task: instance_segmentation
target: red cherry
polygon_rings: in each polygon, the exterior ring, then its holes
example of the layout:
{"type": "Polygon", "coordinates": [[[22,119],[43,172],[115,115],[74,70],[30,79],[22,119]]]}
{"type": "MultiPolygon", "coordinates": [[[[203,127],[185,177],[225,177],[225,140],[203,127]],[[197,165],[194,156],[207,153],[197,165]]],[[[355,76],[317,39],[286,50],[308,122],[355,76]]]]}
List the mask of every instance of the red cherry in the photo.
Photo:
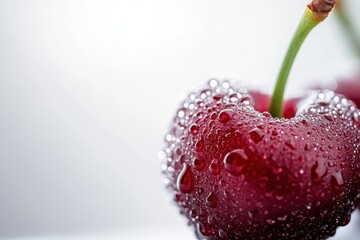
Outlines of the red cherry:
{"type": "Polygon", "coordinates": [[[271,117],[269,113],[256,111],[253,106],[262,106],[257,97],[234,88],[227,82],[212,80],[206,87],[190,94],[181,105],[171,125],[165,148],[166,166],[164,172],[169,188],[173,194],[181,213],[189,219],[189,223],[194,226],[198,238],[207,239],[321,239],[335,234],[336,228],[346,223],[360,197],[360,140],[359,119],[360,111],[348,99],[329,91],[315,91],[305,99],[310,105],[296,107],[300,101],[295,101],[291,106],[297,114],[288,119],[271,117]]]}
{"type": "MultiPolygon", "coordinates": [[[[359,109],[360,107],[360,72],[352,79],[341,80],[337,82],[337,86],[335,90],[336,93],[344,95],[346,97],[351,100],[356,104],[359,109]]],[[[359,201],[358,207],[360,210],[360,203],[359,201]]],[[[360,116],[356,116],[359,117],[360,117],[360,116]]]]}

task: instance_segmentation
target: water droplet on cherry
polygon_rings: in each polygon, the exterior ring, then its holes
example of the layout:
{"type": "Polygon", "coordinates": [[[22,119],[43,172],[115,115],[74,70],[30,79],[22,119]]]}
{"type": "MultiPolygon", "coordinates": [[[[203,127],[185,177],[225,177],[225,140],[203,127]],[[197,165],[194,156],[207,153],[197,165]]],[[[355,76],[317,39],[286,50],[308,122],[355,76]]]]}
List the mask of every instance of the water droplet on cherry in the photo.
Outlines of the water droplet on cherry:
{"type": "Polygon", "coordinates": [[[232,94],[231,94],[229,98],[231,99],[228,99],[232,102],[236,102],[240,100],[242,97],[243,96],[239,93],[234,93],[232,94]]]}
{"type": "Polygon", "coordinates": [[[209,167],[209,170],[212,174],[217,175],[220,173],[220,167],[219,163],[217,159],[214,159],[211,163],[209,167]]]}
{"type": "Polygon", "coordinates": [[[219,121],[222,123],[226,123],[231,120],[232,117],[234,112],[232,111],[234,110],[226,109],[224,110],[222,110],[219,115],[219,121]]]}
{"type": "Polygon", "coordinates": [[[271,114],[268,112],[266,111],[262,113],[264,117],[269,118],[271,117],[271,114]]]}
{"type": "Polygon", "coordinates": [[[315,182],[319,182],[320,180],[324,178],[327,172],[327,167],[324,159],[321,159],[317,160],[312,168],[311,173],[312,180],[315,182]]]}
{"type": "Polygon", "coordinates": [[[190,133],[194,135],[196,135],[197,134],[199,130],[199,126],[196,124],[192,124],[190,127],[190,133]]]}
{"type": "Polygon", "coordinates": [[[199,239],[204,239],[204,237],[210,236],[214,234],[214,233],[213,229],[209,226],[205,224],[199,223],[197,225],[196,234],[199,239]]]}
{"type": "Polygon", "coordinates": [[[222,100],[221,99],[225,96],[222,94],[217,94],[213,96],[213,99],[216,101],[222,100]]]}
{"type": "Polygon", "coordinates": [[[196,221],[198,217],[197,212],[195,209],[191,209],[193,210],[190,210],[189,215],[192,221],[196,221]]]}
{"type": "Polygon", "coordinates": [[[240,175],[245,166],[248,159],[248,157],[243,149],[236,149],[226,154],[225,158],[224,159],[224,165],[226,170],[230,173],[234,175],[240,175]]]}
{"type": "Polygon", "coordinates": [[[217,196],[213,193],[212,192],[207,196],[206,201],[207,205],[212,208],[216,208],[217,206],[217,196]]]}
{"type": "Polygon", "coordinates": [[[249,131],[250,136],[252,140],[256,143],[260,142],[263,139],[264,135],[263,131],[260,129],[256,127],[249,131]]]}
{"type": "Polygon", "coordinates": [[[215,87],[218,85],[218,81],[215,79],[210,79],[208,83],[209,86],[214,88],[215,87]]]}
{"type": "Polygon", "coordinates": [[[196,170],[201,171],[205,166],[205,161],[203,159],[199,158],[195,158],[192,163],[193,166],[196,170]]]}
{"type": "Polygon", "coordinates": [[[301,123],[306,126],[309,126],[310,124],[310,123],[307,119],[303,119],[302,121],[301,119],[301,123]]]}
{"type": "Polygon", "coordinates": [[[177,115],[179,118],[183,118],[185,116],[186,110],[185,108],[182,108],[178,110],[177,115]]]}
{"type": "Polygon", "coordinates": [[[204,142],[202,139],[198,141],[195,146],[197,151],[202,151],[204,147],[204,142]]]}
{"type": "Polygon", "coordinates": [[[344,180],[342,175],[341,172],[337,171],[336,171],[332,173],[331,178],[331,183],[335,189],[339,190],[341,186],[345,185],[344,184],[344,180]]]}
{"type": "Polygon", "coordinates": [[[326,115],[324,116],[328,121],[333,122],[334,121],[334,117],[330,115],[326,115]]]}
{"type": "Polygon", "coordinates": [[[184,163],[183,168],[179,175],[177,179],[177,187],[180,192],[185,193],[189,193],[192,191],[193,187],[193,179],[192,175],[191,168],[185,164],[184,163]]]}

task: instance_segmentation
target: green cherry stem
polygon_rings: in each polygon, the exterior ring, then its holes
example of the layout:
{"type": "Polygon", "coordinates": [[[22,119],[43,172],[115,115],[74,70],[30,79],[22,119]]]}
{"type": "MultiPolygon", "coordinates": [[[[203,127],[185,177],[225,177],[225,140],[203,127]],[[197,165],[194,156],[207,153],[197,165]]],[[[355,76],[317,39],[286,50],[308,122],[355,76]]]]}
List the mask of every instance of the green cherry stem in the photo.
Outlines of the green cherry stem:
{"type": "Polygon", "coordinates": [[[285,89],[290,72],[294,61],[298,52],[304,41],[310,32],[319,22],[315,21],[312,16],[312,12],[308,9],[307,9],[293,37],[291,41],[290,45],[283,61],[281,69],[279,73],[274,91],[272,97],[269,111],[272,116],[280,118],[282,117],[283,109],[283,101],[285,89]]]}
{"type": "Polygon", "coordinates": [[[357,34],[355,28],[347,14],[344,8],[342,1],[340,1],[337,5],[335,9],[336,11],[337,18],[342,26],[352,47],[352,48],[358,57],[360,57],[360,38],[357,34]]]}
{"type": "Polygon", "coordinates": [[[337,0],[315,0],[310,4],[308,5],[303,16],[291,41],[280,70],[272,97],[269,111],[272,116],[275,117],[281,118],[283,113],[283,103],[284,93],[288,77],[297,54],[304,41],[313,28],[316,26],[327,17],[329,13],[336,4],[337,0]]]}

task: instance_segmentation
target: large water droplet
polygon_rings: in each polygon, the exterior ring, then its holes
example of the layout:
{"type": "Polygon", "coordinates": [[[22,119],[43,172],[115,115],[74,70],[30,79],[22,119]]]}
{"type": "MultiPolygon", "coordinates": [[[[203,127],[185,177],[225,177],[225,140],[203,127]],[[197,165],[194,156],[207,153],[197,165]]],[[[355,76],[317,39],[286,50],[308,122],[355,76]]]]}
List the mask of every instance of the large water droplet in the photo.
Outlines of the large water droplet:
{"type": "Polygon", "coordinates": [[[201,151],[204,149],[204,142],[202,139],[200,140],[195,144],[196,150],[200,152],[201,151]]]}
{"type": "Polygon", "coordinates": [[[201,171],[205,166],[205,162],[204,160],[200,158],[199,160],[199,158],[195,158],[192,163],[193,163],[193,167],[197,170],[201,171]]]}
{"type": "Polygon", "coordinates": [[[204,239],[204,237],[210,236],[214,234],[214,230],[209,226],[206,224],[198,223],[196,227],[196,231],[195,234],[197,235],[198,239],[204,239]]]}
{"type": "Polygon", "coordinates": [[[219,115],[219,121],[222,123],[226,123],[231,120],[232,117],[234,112],[230,109],[224,109],[226,110],[222,110],[219,115]]]}
{"type": "Polygon", "coordinates": [[[212,208],[216,208],[217,206],[217,196],[213,193],[212,192],[207,196],[206,201],[207,205],[212,208]]]}
{"type": "Polygon", "coordinates": [[[190,133],[194,135],[196,135],[197,134],[199,130],[199,126],[196,124],[192,124],[190,127],[190,133]]]}
{"type": "Polygon", "coordinates": [[[183,193],[189,193],[192,191],[193,187],[193,179],[192,175],[191,168],[185,164],[184,163],[183,168],[179,175],[177,179],[177,189],[183,193]]]}
{"type": "Polygon", "coordinates": [[[256,143],[260,142],[263,139],[264,135],[263,131],[260,129],[256,127],[249,131],[250,136],[252,140],[256,143]]]}
{"type": "Polygon", "coordinates": [[[327,167],[325,161],[325,159],[321,159],[317,160],[312,168],[311,173],[312,180],[315,182],[318,182],[323,179],[327,172],[327,167]]]}
{"type": "Polygon", "coordinates": [[[212,174],[217,175],[220,173],[220,167],[219,163],[217,159],[214,159],[211,163],[209,167],[209,170],[212,174]]]}
{"type": "Polygon", "coordinates": [[[335,171],[336,172],[332,173],[331,178],[331,183],[335,189],[339,190],[342,185],[344,185],[344,180],[342,175],[341,172],[335,171]]]}
{"type": "Polygon", "coordinates": [[[230,173],[234,175],[240,175],[245,166],[248,159],[248,157],[244,151],[245,150],[239,149],[237,149],[232,151],[227,154],[226,155],[224,159],[224,165],[226,170],[230,173]]]}

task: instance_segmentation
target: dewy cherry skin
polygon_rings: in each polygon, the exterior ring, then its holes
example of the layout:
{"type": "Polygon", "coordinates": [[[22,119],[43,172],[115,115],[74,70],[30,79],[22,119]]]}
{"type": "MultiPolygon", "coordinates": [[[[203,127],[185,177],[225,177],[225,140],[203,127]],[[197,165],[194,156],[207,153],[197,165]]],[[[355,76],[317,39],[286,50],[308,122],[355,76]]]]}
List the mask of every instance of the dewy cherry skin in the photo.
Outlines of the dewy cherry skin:
{"type": "MultiPolygon", "coordinates": [[[[351,20],[346,12],[345,7],[344,1],[340,1],[336,7],[337,18],[343,29],[345,34],[347,37],[353,53],[355,53],[360,60],[360,38],[351,20]]],[[[337,93],[342,94],[351,100],[356,104],[359,109],[360,107],[360,71],[352,78],[344,79],[337,81],[337,85],[335,91],[337,93]]],[[[358,205],[360,211],[360,201],[358,205]]]]}
{"type": "Polygon", "coordinates": [[[297,51],[312,28],[326,17],[337,1],[313,1],[309,6],[292,42],[280,72],[275,91],[271,99],[254,91],[249,91],[229,82],[213,79],[197,91],[190,93],[177,110],[165,140],[163,172],[166,177],[167,186],[180,210],[194,228],[198,239],[240,239],[244,240],[281,239],[322,239],[334,235],[338,226],[346,225],[350,220],[350,215],[360,198],[360,111],[353,103],[342,96],[326,90],[314,91],[307,96],[288,105],[293,109],[286,115],[286,101],[283,108],[283,94],[288,76],[297,51]]]}
{"type": "Polygon", "coordinates": [[[359,125],[359,110],[349,101],[344,98],[327,91],[315,93],[307,98],[311,104],[291,119],[272,118],[268,112],[261,113],[253,109],[249,102],[253,101],[252,96],[232,86],[227,82],[211,80],[208,85],[197,92],[191,93],[178,111],[168,135],[166,152],[168,161],[164,169],[169,182],[168,187],[174,194],[174,198],[182,212],[195,227],[198,238],[219,239],[320,239],[334,234],[337,226],[347,224],[349,217],[359,196],[359,154],[360,136],[359,131],[355,125],[359,125]]]}

